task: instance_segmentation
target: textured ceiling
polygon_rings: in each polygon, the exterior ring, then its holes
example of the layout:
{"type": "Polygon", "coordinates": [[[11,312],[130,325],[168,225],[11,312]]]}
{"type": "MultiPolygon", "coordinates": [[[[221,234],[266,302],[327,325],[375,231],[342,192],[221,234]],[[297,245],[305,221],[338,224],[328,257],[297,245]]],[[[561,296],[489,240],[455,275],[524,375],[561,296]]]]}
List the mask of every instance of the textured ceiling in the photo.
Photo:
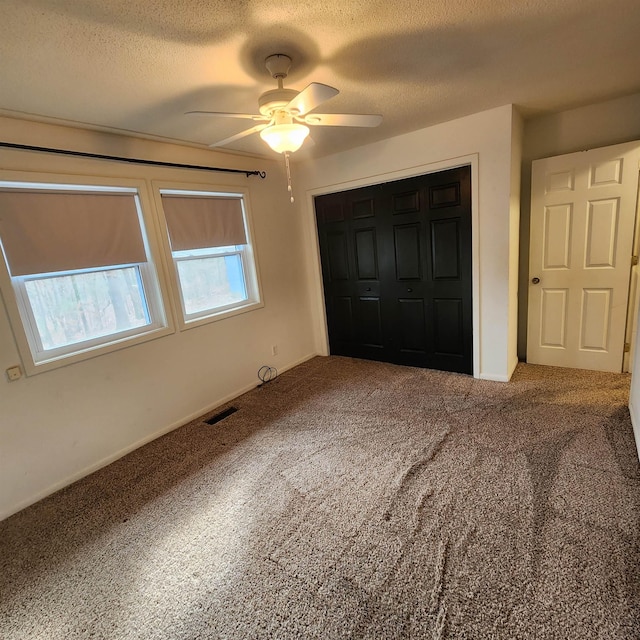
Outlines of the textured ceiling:
{"type": "MultiPolygon", "coordinates": [[[[258,95],[276,86],[264,67],[264,58],[273,53],[285,53],[294,58],[294,67],[284,86],[301,89],[313,80],[337,87],[341,93],[318,109],[324,112],[382,113],[384,120],[379,129],[313,128],[314,147],[308,154],[324,155],[508,103],[518,104],[526,115],[560,110],[640,91],[640,1],[634,0],[451,0],[443,1],[325,0],[321,3],[224,0],[3,0],[0,39],[0,113],[61,119],[99,128],[122,130],[202,144],[212,143],[252,126],[249,120],[186,117],[187,110],[256,112],[258,95]]],[[[229,148],[264,155],[266,146],[255,134],[229,148]]]]}

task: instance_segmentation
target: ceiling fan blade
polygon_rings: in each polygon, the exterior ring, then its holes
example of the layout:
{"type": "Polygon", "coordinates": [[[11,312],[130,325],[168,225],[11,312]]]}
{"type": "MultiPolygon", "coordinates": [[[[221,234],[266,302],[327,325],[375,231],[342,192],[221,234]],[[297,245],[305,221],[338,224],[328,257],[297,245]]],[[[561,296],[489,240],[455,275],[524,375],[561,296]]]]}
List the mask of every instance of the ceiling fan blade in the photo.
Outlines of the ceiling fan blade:
{"type": "Polygon", "coordinates": [[[285,110],[298,112],[296,115],[304,115],[324,102],[337,95],[339,91],[332,87],[319,83],[311,83],[304,89],[286,105],[285,110]]]}
{"type": "Polygon", "coordinates": [[[269,123],[260,124],[227,138],[210,145],[208,145],[212,148],[219,147],[229,144],[245,137],[254,133],[258,132],[267,127],[269,123]]]}
{"type": "Polygon", "coordinates": [[[250,119],[256,121],[269,121],[268,117],[257,114],[236,113],[224,112],[200,111],[189,111],[184,113],[187,115],[205,116],[224,117],[239,118],[246,119],[250,119]]]}
{"type": "Polygon", "coordinates": [[[361,114],[318,114],[314,113],[306,115],[303,119],[305,123],[310,125],[331,126],[366,127],[375,127],[381,124],[383,116],[370,114],[369,115],[361,114]]]}

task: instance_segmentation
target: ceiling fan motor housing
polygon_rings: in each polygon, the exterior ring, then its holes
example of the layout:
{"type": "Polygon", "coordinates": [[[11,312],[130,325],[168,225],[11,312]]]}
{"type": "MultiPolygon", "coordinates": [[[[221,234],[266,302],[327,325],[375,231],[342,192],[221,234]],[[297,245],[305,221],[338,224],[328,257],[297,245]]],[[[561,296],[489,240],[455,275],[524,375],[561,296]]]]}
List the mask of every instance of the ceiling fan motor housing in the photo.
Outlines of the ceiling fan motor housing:
{"type": "Polygon", "coordinates": [[[258,101],[260,114],[271,117],[274,112],[285,107],[293,98],[297,96],[299,92],[295,90],[281,88],[283,89],[276,89],[265,92],[260,96],[258,101]]]}

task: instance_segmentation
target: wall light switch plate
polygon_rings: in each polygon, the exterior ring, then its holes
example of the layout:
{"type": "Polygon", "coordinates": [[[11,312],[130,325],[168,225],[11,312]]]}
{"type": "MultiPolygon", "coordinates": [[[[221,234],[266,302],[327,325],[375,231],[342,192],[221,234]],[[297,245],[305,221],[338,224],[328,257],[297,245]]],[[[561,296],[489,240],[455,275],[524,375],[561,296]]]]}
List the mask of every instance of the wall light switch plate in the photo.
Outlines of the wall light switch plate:
{"type": "Polygon", "coordinates": [[[16,365],[7,369],[6,372],[9,381],[14,381],[19,380],[22,376],[21,366],[16,365]]]}

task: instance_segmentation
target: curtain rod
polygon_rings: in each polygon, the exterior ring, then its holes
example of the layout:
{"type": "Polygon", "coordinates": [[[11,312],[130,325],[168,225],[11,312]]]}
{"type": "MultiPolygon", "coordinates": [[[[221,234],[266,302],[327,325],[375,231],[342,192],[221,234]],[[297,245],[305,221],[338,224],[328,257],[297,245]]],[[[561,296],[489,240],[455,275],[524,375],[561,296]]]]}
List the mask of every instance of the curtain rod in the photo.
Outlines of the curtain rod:
{"type": "Polygon", "coordinates": [[[246,170],[204,166],[170,162],[149,160],[77,151],[35,146],[12,143],[0,141],[0,147],[23,150],[58,154],[72,156],[132,163],[137,164],[175,168],[182,168],[217,172],[238,173],[244,174],[247,177],[254,175],[258,176],[263,179],[266,178],[266,172],[257,170],[246,170]]]}

